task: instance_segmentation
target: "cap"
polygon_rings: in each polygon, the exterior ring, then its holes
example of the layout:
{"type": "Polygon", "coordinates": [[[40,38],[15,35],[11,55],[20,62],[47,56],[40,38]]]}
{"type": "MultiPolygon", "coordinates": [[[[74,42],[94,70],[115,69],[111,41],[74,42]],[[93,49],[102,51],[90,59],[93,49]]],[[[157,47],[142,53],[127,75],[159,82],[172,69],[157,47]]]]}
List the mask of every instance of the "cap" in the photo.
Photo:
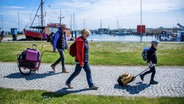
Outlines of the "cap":
{"type": "Polygon", "coordinates": [[[152,41],[151,44],[158,44],[158,42],[156,41],[152,41]]]}

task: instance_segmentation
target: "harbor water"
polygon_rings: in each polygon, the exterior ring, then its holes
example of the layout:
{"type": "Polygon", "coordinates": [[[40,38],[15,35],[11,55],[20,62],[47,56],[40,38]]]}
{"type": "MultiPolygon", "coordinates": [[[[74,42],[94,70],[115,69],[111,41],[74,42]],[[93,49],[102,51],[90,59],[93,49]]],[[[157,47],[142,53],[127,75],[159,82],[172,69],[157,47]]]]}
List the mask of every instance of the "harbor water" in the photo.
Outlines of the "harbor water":
{"type": "MultiPolygon", "coordinates": [[[[92,34],[88,37],[88,41],[113,41],[128,42],[140,42],[141,37],[136,35],[126,35],[122,36],[116,35],[102,34],[92,34]]],[[[157,40],[155,36],[143,36],[142,39],[143,42],[149,42],[155,40],[157,40]]]]}

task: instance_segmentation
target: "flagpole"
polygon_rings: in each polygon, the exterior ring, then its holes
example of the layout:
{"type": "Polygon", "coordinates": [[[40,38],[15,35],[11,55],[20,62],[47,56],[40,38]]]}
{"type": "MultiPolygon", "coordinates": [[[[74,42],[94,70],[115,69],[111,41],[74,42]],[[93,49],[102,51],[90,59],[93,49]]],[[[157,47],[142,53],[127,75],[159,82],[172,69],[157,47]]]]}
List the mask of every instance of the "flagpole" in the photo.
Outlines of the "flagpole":
{"type": "Polygon", "coordinates": [[[140,42],[142,42],[142,35],[143,37],[142,28],[142,0],[140,0],[140,19],[141,31],[140,36],[141,34],[140,42]]]}

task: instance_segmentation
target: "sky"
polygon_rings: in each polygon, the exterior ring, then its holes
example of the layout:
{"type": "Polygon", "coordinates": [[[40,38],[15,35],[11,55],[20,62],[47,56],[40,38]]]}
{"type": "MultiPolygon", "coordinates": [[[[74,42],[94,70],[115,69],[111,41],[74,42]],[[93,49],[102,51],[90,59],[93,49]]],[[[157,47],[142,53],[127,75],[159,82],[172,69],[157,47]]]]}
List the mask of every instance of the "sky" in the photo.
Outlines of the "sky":
{"type": "MultiPolygon", "coordinates": [[[[175,27],[177,23],[184,25],[184,0],[44,0],[44,7],[45,25],[49,23],[59,23],[60,10],[63,17],[62,23],[66,24],[70,29],[71,25],[71,19],[73,22],[72,15],[76,16],[75,17],[75,29],[81,29],[85,28],[94,29],[98,29],[100,26],[100,20],[103,28],[117,29],[118,28],[136,28],[140,23],[140,1],[142,1],[142,24],[146,25],[146,28],[168,27],[168,28],[175,27]],[[118,25],[117,23],[118,20],[118,25]]],[[[2,28],[6,31],[10,31],[10,28],[18,28],[21,32],[24,28],[28,29],[32,21],[38,7],[40,3],[40,0],[0,0],[0,28],[2,28]],[[18,13],[19,15],[19,29],[18,26],[18,13]]],[[[37,25],[40,23],[37,17],[33,25],[37,25]]]]}

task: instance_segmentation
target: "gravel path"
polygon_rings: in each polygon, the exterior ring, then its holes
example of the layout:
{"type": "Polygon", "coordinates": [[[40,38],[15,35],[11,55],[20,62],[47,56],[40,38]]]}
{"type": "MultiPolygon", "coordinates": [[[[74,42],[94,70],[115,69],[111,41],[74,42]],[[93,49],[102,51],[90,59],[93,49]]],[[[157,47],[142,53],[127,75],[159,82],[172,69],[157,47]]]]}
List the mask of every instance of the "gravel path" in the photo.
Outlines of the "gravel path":
{"type": "Polygon", "coordinates": [[[73,80],[72,85],[75,89],[67,89],[65,85],[65,82],[69,76],[70,76],[73,71],[75,67],[75,65],[66,65],[66,68],[71,72],[67,74],[61,73],[61,67],[59,64],[56,68],[56,73],[54,73],[51,69],[49,64],[42,63],[39,71],[28,76],[21,75],[16,64],[17,63],[0,63],[0,87],[7,88],[12,88],[18,90],[26,90],[30,89],[39,90],[43,90],[61,93],[84,94],[96,95],[115,96],[134,96],[157,97],[163,96],[178,97],[184,97],[184,66],[163,66],[157,67],[157,71],[155,79],[159,82],[157,85],[149,85],[149,83],[150,75],[145,76],[145,79],[143,83],[138,76],[136,80],[128,84],[127,86],[123,87],[119,86],[116,81],[118,77],[121,73],[127,72],[135,75],[136,74],[146,69],[146,66],[97,66],[91,65],[91,68],[93,80],[96,86],[99,86],[99,90],[88,90],[88,87],[84,70],[82,70],[80,74],[73,80]]]}

